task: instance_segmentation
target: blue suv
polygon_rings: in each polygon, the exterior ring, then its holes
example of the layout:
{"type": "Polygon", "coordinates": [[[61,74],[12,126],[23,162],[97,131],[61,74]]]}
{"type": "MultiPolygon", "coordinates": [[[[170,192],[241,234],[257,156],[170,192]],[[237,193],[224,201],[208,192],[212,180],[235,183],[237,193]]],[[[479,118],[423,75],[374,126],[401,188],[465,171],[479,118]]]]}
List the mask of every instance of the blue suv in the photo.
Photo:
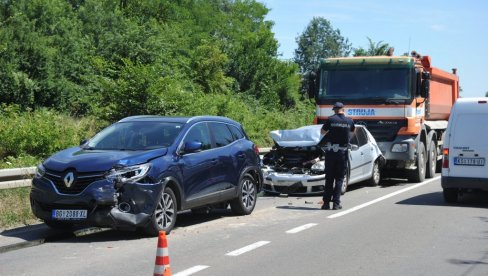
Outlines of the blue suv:
{"type": "Polygon", "coordinates": [[[255,144],[249,140],[240,124],[227,118],[211,116],[185,117],[135,116],[123,119],[104,129],[88,141],[82,142],[80,146],[67,149],[54,154],[38,166],[36,174],[32,181],[31,206],[34,214],[49,226],[55,228],[69,228],[76,224],[80,224],[126,230],[145,229],[148,234],[155,235],[162,230],[169,233],[175,224],[178,211],[189,209],[197,210],[218,204],[227,207],[229,202],[232,211],[238,215],[247,215],[253,211],[262,183],[259,152],[255,144]]]}

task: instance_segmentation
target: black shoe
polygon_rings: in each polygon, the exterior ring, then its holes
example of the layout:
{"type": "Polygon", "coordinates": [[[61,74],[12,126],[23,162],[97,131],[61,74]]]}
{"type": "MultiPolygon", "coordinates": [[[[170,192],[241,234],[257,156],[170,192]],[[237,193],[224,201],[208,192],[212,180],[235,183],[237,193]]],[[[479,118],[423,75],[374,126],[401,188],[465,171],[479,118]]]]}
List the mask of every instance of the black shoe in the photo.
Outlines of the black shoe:
{"type": "Polygon", "coordinates": [[[342,206],[339,204],[333,204],[333,210],[338,210],[342,209],[342,206]]]}
{"type": "Polygon", "coordinates": [[[324,203],[321,207],[322,210],[330,210],[330,206],[329,203],[324,203]]]}

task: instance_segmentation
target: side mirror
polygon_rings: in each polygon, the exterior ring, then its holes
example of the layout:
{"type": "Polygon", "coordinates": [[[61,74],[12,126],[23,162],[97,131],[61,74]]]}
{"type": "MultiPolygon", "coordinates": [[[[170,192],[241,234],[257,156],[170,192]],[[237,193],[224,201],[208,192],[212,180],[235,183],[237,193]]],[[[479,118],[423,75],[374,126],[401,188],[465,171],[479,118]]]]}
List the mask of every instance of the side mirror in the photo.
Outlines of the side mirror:
{"type": "Polygon", "coordinates": [[[309,71],[311,72],[308,72],[306,77],[308,80],[308,84],[307,91],[309,98],[316,98],[317,94],[318,83],[317,76],[318,76],[317,72],[313,71],[309,71]]]}
{"type": "Polygon", "coordinates": [[[196,141],[189,141],[184,143],[183,153],[193,153],[198,152],[202,150],[202,146],[203,146],[202,142],[196,141]]]}
{"type": "Polygon", "coordinates": [[[430,87],[430,82],[431,76],[429,72],[422,72],[422,80],[421,87],[420,96],[424,98],[428,98],[429,97],[430,87]]]}
{"type": "Polygon", "coordinates": [[[88,139],[83,139],[81,140],[79,145],[81,146],[85,144],[87,141],[88,143],[88,139]]]}

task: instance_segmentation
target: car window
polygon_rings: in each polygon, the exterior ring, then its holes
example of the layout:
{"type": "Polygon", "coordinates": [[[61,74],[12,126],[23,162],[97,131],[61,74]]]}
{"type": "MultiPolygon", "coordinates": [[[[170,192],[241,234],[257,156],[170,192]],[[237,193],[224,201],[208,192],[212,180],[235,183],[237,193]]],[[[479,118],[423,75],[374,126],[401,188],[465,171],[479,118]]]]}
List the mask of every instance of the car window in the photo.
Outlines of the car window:
{"type": "Polygon", "coordinates": [[[364,129],[360,128],[356,128],[356,136],[358,140],[358,146],[360,147],[368,143],[368,139],[364,130],[364,129]]]}
{"type": "Polygon", "coordinates": [[[215,140],[216,146],[217,147],[222,147],[227,145],[233,142],[234,138],[232,134],[226,124],[222,123],[210,123],[210,127],[215,140]]]}
{"type": "Polygon", "coordinates": [[[206,150],[211,148],[211,142],[208,128],[206,123],[200,123],[195,125],[190,129],[183,142],[184,143],[192,141],[197,141],[202,143],[202,150],[206,150]]]}
{"type": "Polygon", "coordinates": [[[357,129],[358,129],[357,127],[354,133],[353,133],[351,138],[350,140],[350,144],[356,145],[360,146],[359,145],[356,133],[357,133],[357,129]]]}
{"type": "Polygon", "coordinates": [[[182,124],[162,122],[142,121],[137,121],[135,122],[127,122],[117,123],[110,126],[103,130],[90,140],[90,142],[84,147],[88,149],[105,150],[147,150],[164,147],[167,147],[171,145],[181,130],[182,124]]]}
{"type": "Polygon", "coordinates": [[[245,137],[244,136],[240,129],[239,130],[236,126],[230,125],[228,125],[229,128],[233,135],[235,140],[241,139],[245,137]]]}

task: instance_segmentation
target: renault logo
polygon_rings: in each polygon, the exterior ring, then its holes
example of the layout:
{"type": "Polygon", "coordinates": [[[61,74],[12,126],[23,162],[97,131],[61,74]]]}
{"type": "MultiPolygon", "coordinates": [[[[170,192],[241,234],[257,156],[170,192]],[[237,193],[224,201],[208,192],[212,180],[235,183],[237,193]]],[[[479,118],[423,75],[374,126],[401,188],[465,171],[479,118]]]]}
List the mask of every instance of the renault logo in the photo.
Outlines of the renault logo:
{"type": "Polygon", "coordinates": [[[66,174],[64,178],[64,183],[66,186],[66,187],[70,188],[72,184],[74,181],[74,176],[73,172],[70,172],[66,174]]]}

